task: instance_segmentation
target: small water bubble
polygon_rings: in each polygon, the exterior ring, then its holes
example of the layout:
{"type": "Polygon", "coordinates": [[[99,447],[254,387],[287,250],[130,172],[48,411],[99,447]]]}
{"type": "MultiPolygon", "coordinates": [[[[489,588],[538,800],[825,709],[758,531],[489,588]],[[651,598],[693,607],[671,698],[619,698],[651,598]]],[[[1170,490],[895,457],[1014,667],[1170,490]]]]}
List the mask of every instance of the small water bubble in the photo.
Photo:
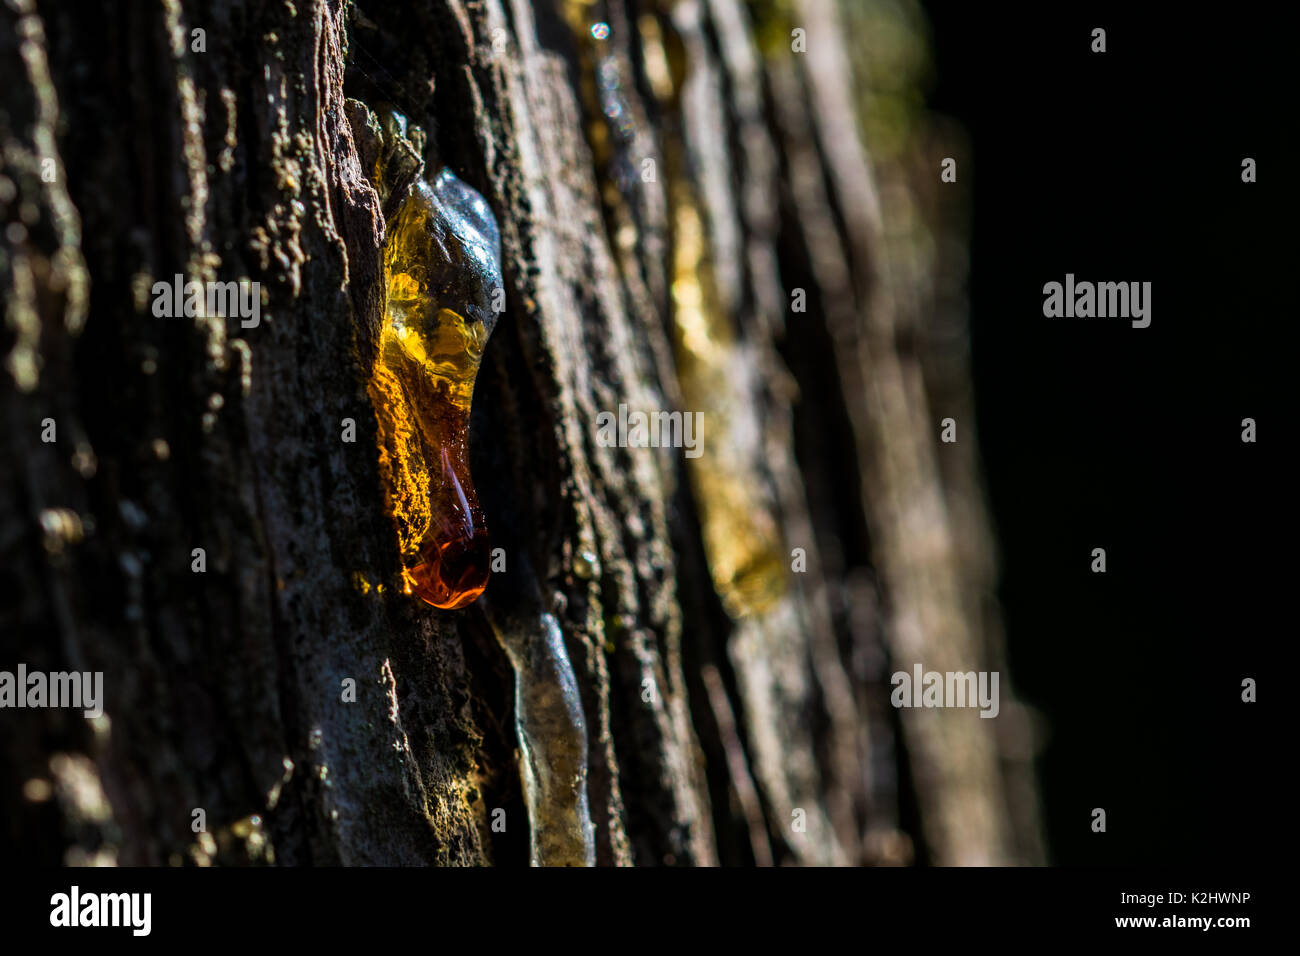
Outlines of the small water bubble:
{"type": "Polygon", "coordinates": [[[590,550],[584,550],[574,557],[573,567],[574,573],[580,578],[588,580],[596,576],[599,571],[598,556],[590,550]]]}
{"type": "Polygon", "coordinates": [[[610,35],[610,29],[609,25],[603,22],[598,22],[591,27],[591,34],[593,38],[599,41],[605,40],[610,35]]]}

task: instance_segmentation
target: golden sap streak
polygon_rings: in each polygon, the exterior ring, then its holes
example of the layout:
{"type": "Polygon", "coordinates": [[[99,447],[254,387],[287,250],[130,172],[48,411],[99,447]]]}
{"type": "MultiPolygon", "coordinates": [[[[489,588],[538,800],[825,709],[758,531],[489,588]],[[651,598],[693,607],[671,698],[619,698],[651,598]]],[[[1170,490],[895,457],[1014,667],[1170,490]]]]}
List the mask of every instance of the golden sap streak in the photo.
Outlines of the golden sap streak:
{"type": "Polygon", "coordinates": [[[755,459],[762,451],[733,424],[747,415],[748,395],[735,387],[744,358],[737,350],[733,325],[717,304],[702,218],[688,182],[674,175],[670,188],[673,205],[674,241],[672,290],[675,346],[681,390],[688,407],[704,411],[707,421],[716,422],[706,454],[688,461],[688,472],[700,509],[704,543],[713,584],[729,614],[738,619],[767,611],[785,592],[787,580],[777,523],[758,490],[763,482],[755,459]]]}

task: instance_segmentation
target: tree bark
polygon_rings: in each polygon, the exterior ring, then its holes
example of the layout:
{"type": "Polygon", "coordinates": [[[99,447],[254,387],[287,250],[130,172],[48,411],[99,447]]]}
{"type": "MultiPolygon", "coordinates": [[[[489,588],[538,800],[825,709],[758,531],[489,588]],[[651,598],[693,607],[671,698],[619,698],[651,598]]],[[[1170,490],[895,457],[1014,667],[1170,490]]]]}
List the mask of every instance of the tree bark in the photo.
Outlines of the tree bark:
{"type": "MultiPolygon", "coordinates": [[[[927,189],[938,171],[929,140],[873,165],[862,143],[858,49],[834,0],[744,4],[737,0],[313,2],[193,2],[96,8],[54,0],[10,0],[0,8],[0,261],[5,309],[0,529],[4,592],[2,669],[102,671],[106,714],[26,709],[3,714],[0,807],[15,858],[53,863],[504,864],[572,862],[552,838],[590,825],[598,865],[1040,862],[1029,715],[1014,701],[988,605],[993,563],[969,443],[941,447],[931,404],[960,408],[965,367],[924,340],[940,266],[904,273],[880,182],[910,194],[935,227],[960,232],[927,189]],[[468,610],[439,612],[402,593],[397,540],[385,509],[368,381],[384,311],[383,216],[365,119],[386,102],[427,131],[426,170],[448,167],[487,198],[501,228],[505,304],[476,383],[470,442],[474,482],[506,567],[468,610]],[[581,706],[586,802],[531,800],[520,750],[530,701],[553,702],[567,656],[581,706]],[[889,674],[919,663],[937,671],[1003,670],[1001,715],[891,708],[889,674]],[[155,316],[151,289],[174,278],[261,283],[260,321],[155,316]],[[596,421],[619,408],[702,411],[702,455],[602,444],[596,421]],[[791,49],[794,29],[806,30],[807,53],[791,49]]],[[[552,738],[575,729],[534,727],[556,756],[552,738]]]]}

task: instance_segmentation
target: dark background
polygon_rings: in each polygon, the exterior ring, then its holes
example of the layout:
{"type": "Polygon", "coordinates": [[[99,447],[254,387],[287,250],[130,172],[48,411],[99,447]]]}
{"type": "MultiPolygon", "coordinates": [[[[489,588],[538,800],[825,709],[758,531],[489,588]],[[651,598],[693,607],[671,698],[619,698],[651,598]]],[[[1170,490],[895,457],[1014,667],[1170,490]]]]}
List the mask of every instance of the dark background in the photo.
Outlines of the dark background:
{"type": "Polygon", "coordinates": [[[1001,591],[1014,682],[1046,719],[1048,737],[1038,768],[1052,863],[1253,862],[1275,851],[1281,823],[1268,806],[1289,752],[1276,728],[1287,684],[1277,679],[1278,650],[1296,631],[1280,614],[1291,576],[1291,474],[1279,457],[1294,437],[1281,402],[1292,389],[1296,199],[1293,162],[1281,139],[1295,121],[1294,14],[1238,3],[1205,16],[1075,3],[1025,11],[991,10],[987,4],[929,3],[935,71],[928,101],[933,110],[960,120],[971,136],[973,161],[960,171],[974,202],[971,288],[973,365],[981,452],[1002,559],[1001,591]],[[1152,281],[1152,325],[1141,330],[1120,319],[1049,319],[1042,316],[1043,285],[1069,272],[1082,281],[1152,281]],[[1258,704],[1242,703],[1240,681],[1249,675],[1260,683],[1258,704]],[[1107,574],[1090,572],[1092,548],[1106,548],[1107,574]],[[1239,440],[1244,417],[1257,420],[1257,445],[1239,440]],[[1258,183],[1241,182],[1241,160],[1256,158],[1258,183]],[[1107,53],[1091,53],[1091,30],[1107,30],[1107,53]],[[1107,810],[1107,833],[1090,831],[1093,807],[1107,810]]]}

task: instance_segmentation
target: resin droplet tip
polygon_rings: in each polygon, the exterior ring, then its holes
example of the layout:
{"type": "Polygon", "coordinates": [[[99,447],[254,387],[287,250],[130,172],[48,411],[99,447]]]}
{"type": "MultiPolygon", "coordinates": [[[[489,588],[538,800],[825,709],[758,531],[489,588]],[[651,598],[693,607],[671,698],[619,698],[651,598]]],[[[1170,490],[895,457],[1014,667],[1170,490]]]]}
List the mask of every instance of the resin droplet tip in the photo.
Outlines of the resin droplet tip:
{"type": "Polygon", "coordinates": [[[490,577],[490,550],[486,533],[481,530],[466,538],[457,536],[426,548],[422,553],[422,560],[404,571],[410,590],[425,603],[443,610],[459,609],[472,603],[484,592],[490,577]]]}

